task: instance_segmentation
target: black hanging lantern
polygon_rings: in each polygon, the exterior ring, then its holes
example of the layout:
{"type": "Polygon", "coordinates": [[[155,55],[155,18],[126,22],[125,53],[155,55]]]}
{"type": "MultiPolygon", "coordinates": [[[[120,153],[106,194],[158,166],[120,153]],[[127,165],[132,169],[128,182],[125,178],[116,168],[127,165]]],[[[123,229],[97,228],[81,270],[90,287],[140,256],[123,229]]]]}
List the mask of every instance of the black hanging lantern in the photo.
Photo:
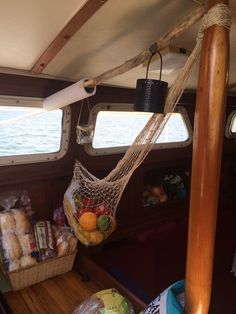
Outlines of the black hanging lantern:
{"type": "Polygon", "coordinates": [[[164,110],[166,95],[167,95],[168,83],[161,80],[162,70],[162,57],[159,51],[155,50],[155,51],[151,50],[154,47],[151,47],[150,50],[152,53],[152,54],[148,62],[146,74],[146,78],[137,80],[134,106],[134,110],[139,111],[158,113],[162,113],[163,115],[164,110]],[[148,79],[148,71],[150,62],[152,57],[156,52],[160,55],[160,59],[161,63],[159,80],[152,79],[148,79]]]}

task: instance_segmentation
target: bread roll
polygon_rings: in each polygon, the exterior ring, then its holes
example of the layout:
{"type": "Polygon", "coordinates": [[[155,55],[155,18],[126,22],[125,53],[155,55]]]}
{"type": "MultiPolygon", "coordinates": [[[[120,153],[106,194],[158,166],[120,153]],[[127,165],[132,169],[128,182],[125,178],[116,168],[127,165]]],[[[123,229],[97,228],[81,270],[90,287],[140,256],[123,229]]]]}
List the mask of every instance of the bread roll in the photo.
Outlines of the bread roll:
{"type": "Polygon", "coordinates": [[[0,223],[1,231],[2,235],[6,235],[5,234],[14,232],[15,228],[15,222],[14,217],[11,212],[5,212],[0,214],[0,223]]]}
{"type": "Polygon", "coordinates": [[[29,233],[30,234],[26,234],[18,235],[18,239],[24,256],[31,253],[35,251],[36,251],[36,243],[33,235],[29,233]]]}
{"type": "Polygon", "coordinates": [[[17,238],[15,234],[11,233],[4,235],[2,238],[3,247],[5,251],[5,257],[10,260],[12,260],[19,259],[22,255],[22,251],[19,243],[17,238]]]}
{"type": "Polygon", "coordinates": [[[66,241],[61,241],[57,246],[57,252],[58,256],[62,256],[68,254],[70,249],[69,243],[66,241]]]}
{"type": "Polygon", "coordinates": [[[67,239],[67,240],[69,244],[69,252],[67,253],[73,253],[76,249],[78,241],[76,237],[74,235],[70,234],[68,234],[67,239]]]}
{"type": "Polygon", "coordinates": [[[20,260],[18,259],[16,259],[9,262],[9,272],[10,272],[20,269],[21,265],[20,264],[20,260]]]}
{"type": "Polygon", "coordinates": [[[30,223],[28,218],[24,210],[20,209],[12,209],[12,212],[15,220],[16,228],[16,233],[21,234],[28,233],[30,230],[30,223]]]}
{"type": "Polygon", "coordinates": [[[30,255],[26,255],[22,256],[20,260],[20,264],[22,268],[24,267],[36,265],[37,263],[36,259],[30,255]]]}

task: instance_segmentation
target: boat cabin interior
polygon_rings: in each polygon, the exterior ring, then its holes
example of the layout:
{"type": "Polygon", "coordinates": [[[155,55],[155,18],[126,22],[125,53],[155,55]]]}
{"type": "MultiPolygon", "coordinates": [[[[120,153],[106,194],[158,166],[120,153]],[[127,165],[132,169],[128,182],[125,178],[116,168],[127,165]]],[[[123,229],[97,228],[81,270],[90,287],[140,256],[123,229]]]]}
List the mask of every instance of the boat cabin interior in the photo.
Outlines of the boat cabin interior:
{"type": "MultiPolygon", "coordinates": [[[[147,310],[143,313],[236,314],[236,56],[236,0],[169,0],[132,0],[126,1],[102,0],[0,1],[0,185],[1,272],[0,281],[1,295],[0,313],[72,313],[76,307],[97,292],[114,287],[130,303],[136,313],[143,311],[160,293],[179,280],[185,280],[185,304],[179,312],[147,310]],[[68,250],[69,239],[77,237],[78,242],[73,252],[68,250]],[[63,254],[58,254],[61,242],[66,248],[63,254]],[[22,219],[32,222],[28,229],[22,219]],[[50,241],[54,242],[54,248],[50,248],[50,241]]],[[[77,314],[94,313],[134,313],[130,310],[101,312],[88,307],[86,311],[78,310],[77,314]]]]}

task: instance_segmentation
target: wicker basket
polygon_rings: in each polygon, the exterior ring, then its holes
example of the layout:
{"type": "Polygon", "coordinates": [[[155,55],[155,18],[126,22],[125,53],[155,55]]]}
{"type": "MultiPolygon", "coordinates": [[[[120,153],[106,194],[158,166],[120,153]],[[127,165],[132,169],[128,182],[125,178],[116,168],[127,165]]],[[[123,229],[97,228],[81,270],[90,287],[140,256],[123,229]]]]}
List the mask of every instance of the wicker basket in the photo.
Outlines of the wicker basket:
{"type": "Polygon", "coordinates": [[[41,262],[36,265],[24,268],[8,273],[6,273],[9,280],[14,291],[22,289],[30,286],[37,283],[56,276],[67,272],[71,270],[73,266],[77,251],[76,250],[73,254],[67,255],[59,257],[51,258],[42,262],[41,262]]]}

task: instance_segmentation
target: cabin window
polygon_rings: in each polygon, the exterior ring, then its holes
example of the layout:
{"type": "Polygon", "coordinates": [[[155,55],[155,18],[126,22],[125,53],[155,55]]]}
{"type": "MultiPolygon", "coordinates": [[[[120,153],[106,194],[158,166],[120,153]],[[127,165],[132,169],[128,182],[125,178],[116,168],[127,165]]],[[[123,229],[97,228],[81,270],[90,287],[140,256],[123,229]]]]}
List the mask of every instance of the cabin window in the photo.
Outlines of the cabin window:
{"type": "MultiPolygon", "coordinates": [[[[133,107],[131,104],[99,104],[92,109],[90,121],[94,126],[94,133],[92,143],[85,146],[86,151],[92,155],[105,154],[109,154],[123,152],[131,145],[150,117],[151,117],[152,113],[136,112],[132,111],[133,107]]],[[[190,123],[185,109],[181,107],[174,112],[167,123],[162,133],[154,146],[154,149],[179,147],[188,145],[192,139],[192,133],[190,123]]]]}
{"type": "Polygon", "coordinates": [[[236,136],[236,111],[234,111],[236,110],[232,111],[228,117],[226,125],[226,137],[230,138],[234,138],[235,140],[236,136]]]}
{"type": "Polygon", "coordinates": [[[19,101],[20,105],[9,105],[7,101],[1,100],[0,113],[0,165],[29,163],[32,162],[39,162],[56,160],[64,156],[67,150],[69,137],[70,110],[67,108],[62,110],[60,109],[52,111],[43,111],[43,109],[34,106],[30,106],[30,100],[25,105],[24,101],[19,101]]]}

